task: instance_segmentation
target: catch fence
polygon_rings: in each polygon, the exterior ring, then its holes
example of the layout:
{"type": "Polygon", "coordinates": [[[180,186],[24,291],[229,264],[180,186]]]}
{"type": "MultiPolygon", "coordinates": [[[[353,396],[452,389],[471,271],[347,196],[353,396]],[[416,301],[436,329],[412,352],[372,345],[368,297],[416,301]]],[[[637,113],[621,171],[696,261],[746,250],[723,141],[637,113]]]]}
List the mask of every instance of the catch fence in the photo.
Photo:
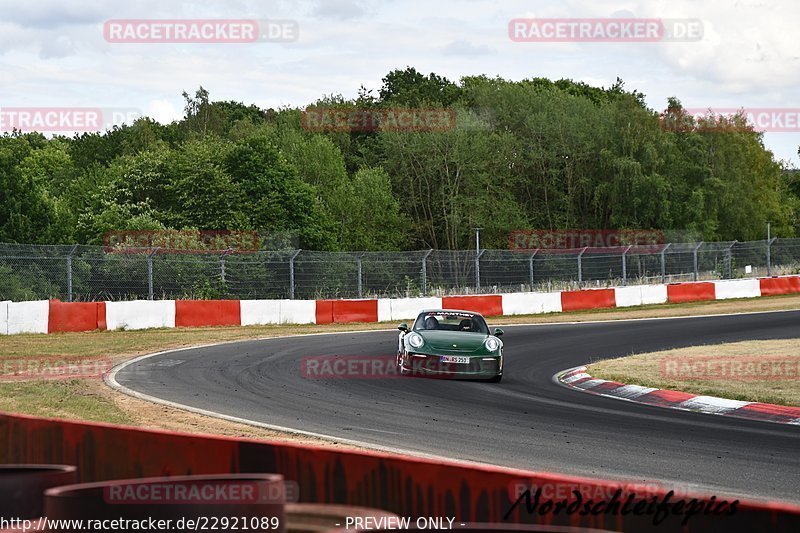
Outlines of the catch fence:
{"type": "Polygon", "coordinates": [[[800,239],[775,239],[769,241],[677,243],[609,248],[585,248],[570,250],[426,250],[395,252],[332,252],[297,250],[229,251],[211,254],[177,250],[125,248],[111,249],[101,246],[0,244],[0,300],[19,301],[52,298],[71,301],[149,299],[296,299],[390,297],[561,290],[572,288],[756,277],[800,272],[800,239]]]}

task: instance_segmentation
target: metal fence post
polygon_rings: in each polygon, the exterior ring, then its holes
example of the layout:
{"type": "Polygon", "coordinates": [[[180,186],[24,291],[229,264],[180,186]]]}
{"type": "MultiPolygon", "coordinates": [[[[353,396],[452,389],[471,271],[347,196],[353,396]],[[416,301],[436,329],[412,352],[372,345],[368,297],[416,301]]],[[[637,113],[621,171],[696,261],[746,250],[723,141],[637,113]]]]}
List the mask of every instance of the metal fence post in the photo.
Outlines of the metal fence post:
{"type": "Polygon", "coordinates": [[[476,291],[480,291],[481,284],[480,277],[480,258],[485,253],[485,249],[477,253],[476,252],[475,265],[475,277],[476,291]]]}
{"type": "Polygon", "coordinates": [[[289,262],[290,292],[289,296],[291,300],[295,298],[295,269],[294,265],[295,259],[302,250],[298,248],[290,258],[289,262]]]}
{"type": "Polygon", "coordinates": [[[221,281],[224,285],[226,282],[225,256],[231,253],[232,249],[229,248],[223,252],[220,256],[220,268],[221,281]]]}
{"type": "Polygon", "coordinates": [[[148,264],[148,297],[149,301],[154,299],[153,276],[153,257],[161,247],[156,247],[148,256],[147,260],[148,264]]]}
{"type": "Polygon", "coordinates": [[[358,298],[362,298],[362,258],[366,252],[360,252],[357,259],[358,278],[357,282],[358,298]]]}
{"type": "Polygon", "coordinates": [[[672,243],[668,243],[662,250],[660,254],[661,258],[661,273],[662,283],[666,283],[666,279],[665,256],[666,252],[672,245],[672,243]]]}
{"type": "Polygon", "coordinates": [[[630,244],[623,253],[622,256],[622,284],[625,285],[627,284],[627,263],[626,256],[629,251],[632,247],[630,244]]]}
{"type": "Polygon", "coordinates": [[[73,285],[72,262],[72,257],[76,250],[78,245],[73,245],[67,257],[67,301],[72,303],[73,299],[73,285]]]}
{"type": "Polygon", "coordinates": [[[696,281],[698,280],[698,251],[701,246],[705,243],[701,241],[693,250],[693,280],[696,281]]]}
{"type": "Polygon", "coordinates": [[[767,276],[771,276],[771,245],[776,241],[777,237],[770,239],[768,239],[766,249],[767,272],[767,276]]]}
{"type": "Polygon", "coordinates": [[[435,250],[429,249],[424,256],[422,260],[421,280],[422,292],[423,296],[427,294],[427,259],[431,254],[435,250]]]}
{"type": "Polygon", "coordinates": [[[530,290],[533,291],[534,281],[534,259],[540,249],[538,247],[529,258],[529,268],[530,286],[530,290]]]}
{"type": "Polygon", "coordinates": [[[577,257],[577,267],[578,283],[579,287],[582,286],[583,281],[582,270],[582,257],[586,251],[587,251],[588,247],[584,247],[581,251],[577,257]]]}
{"type": "Polygon", "coordinates": [[[732,248],[736,245],[738,241],[734,240],[730,245],[727,250],[726,265],[726,279],[732,279],[732,248]]]}

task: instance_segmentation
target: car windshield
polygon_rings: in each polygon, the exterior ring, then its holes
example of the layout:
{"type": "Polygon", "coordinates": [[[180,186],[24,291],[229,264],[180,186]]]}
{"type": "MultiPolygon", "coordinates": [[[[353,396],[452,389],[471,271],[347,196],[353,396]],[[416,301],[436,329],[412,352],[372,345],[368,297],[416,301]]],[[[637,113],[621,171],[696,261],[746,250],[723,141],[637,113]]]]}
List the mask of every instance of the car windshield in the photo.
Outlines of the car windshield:
{"type": "Polygon", "coordinates": [[[413,329],[421,331],[434,330],[455,331],[489,334],[488,326],[482,316],[471,313],[463,312],[432,311],[419,314],[413,329]]]}

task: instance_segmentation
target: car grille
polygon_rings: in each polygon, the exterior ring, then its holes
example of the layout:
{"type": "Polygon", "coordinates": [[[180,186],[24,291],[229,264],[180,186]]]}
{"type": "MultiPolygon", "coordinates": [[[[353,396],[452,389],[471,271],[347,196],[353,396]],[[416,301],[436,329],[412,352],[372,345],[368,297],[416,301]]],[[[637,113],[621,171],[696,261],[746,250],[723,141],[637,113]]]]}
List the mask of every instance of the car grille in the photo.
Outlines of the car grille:
{"type": "Polygon", "coordinates": [[[441,362],[440,356],[426,356],[423,358],[417,356],[411,358],[413,368],[423,370],[434,372],[477,373],[477,372],[488,373],[497,373],[498,369],[498,363],[496,359],[488,360],[483,361],[481,357],[473,357],[468,364],[446,363],[441,362]]]}

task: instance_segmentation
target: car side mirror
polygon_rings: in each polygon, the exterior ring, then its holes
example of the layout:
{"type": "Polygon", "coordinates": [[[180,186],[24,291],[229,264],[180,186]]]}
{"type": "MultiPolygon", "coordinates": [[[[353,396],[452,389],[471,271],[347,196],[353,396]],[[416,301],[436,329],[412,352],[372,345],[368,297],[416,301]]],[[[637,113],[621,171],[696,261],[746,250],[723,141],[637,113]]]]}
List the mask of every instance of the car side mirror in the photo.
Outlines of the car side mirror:
{"type": "Polygon", "coordinates": [[[409,330],[407,323],[401,323],[398,327],[397,329],[404,332],[408,332],[408,328],[409,330]]]}
{"type": "Polygon", "coordinates": [[[503,335],[504,333],[504,331],[500,328],[495,328],[494,331],[494,336],[499,337],[503,335]]]}

